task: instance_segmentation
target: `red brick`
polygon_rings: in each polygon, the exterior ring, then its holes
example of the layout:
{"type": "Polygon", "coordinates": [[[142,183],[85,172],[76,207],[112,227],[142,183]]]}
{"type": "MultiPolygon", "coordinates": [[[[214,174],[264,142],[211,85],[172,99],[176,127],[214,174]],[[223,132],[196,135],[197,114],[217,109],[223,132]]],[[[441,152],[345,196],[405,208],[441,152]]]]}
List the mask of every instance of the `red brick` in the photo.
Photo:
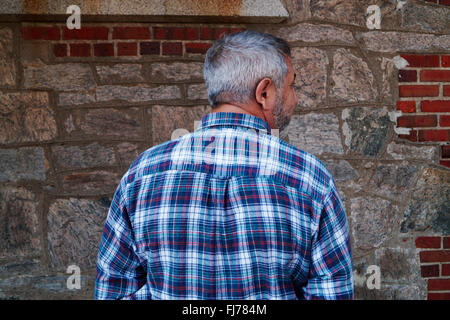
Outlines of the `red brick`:
{"type": "Polygon", "coordinates": [[[56,58],[57,57],[63,57],[67,56],[67,44],[55,44],[53,47],[53,52],[56,58]]]}
{"type": "Polygon", "coordinates": [[[447,292],[441,293],[433,292],[435,293],[428,293],[428,300],[450,300],[450,292],[446,293],[447,292]]]}
{"type": "Polygon", "coordinates": [[[421,277],[425,278],[430,277],[439,277],[439,265],[427,265],[425,266],[421,266],[421,277]]]}
{"type": "MultiPolygon", "coordinates": [[[[441,155],[442,153],[442,158],[450,158],[450,146],[442,146],[442,150],[441,155]]],[[[445,239],[444,237],[444,248],[446,248],[450,249],[450,237],[446,237],[445,239]],[[445,245],[447,240],[447,248],[445,245]]]]}
{"type": "Polygon", "coordinates": [[[415,101],[398,101],[397,104],[397,110],[400,110],[407,113],[416,112],[415,101]]]}
{"type": "Polygon", "coordinates": [[[439,3],[439,4],[444,5],[450,5],[450,0],[440,0],[439,3]]]}
{"type": "Polygon", "coordinates": [[[94,55],[97,56],[114,56],[114,45],[111,43],[97,43],[99,44],[94,44],[94,55]]]}
{"type": "Polygon", "coordinates": [[[433,127],[437,126],[437,116],[435,115],[413,115],[409,116],[400,116],[397,120],[398,127],[433,127]]]}
{"type": "Polygon", "coordinates": [[[420,260],[422,263],[425,262],[450,262],[450,250],[428,250],[424,251],[420,251],[420,260]]]}
{"type": "Polygon", "coordinates": [[[450,276],[450,264],[442,264],[442,268],[441,275],[444,276],[450,276]]]}
{"type": "Polygon", "coordinates": [[[244,31],[247,29],[241,28],[231,28],[230,31],[230,33],[235,33],[244,31]]]}
{"type": "Polygon", "coordinates": [[[171,27],[154,27],[154,38],[161,40],[199,40],[198,33],[198,28],[171,27]]]}
{"type": "Polygon", "coordinates": [[[450,141],[450,130],[420,130],[418,134],[418,138],[420,142],[423,141],[450,141]]]}
{"type": "Polygon", "coordinates": [[[437,291],[450,290],[450,279],[429,279],[428,282],[428,290],[431,291],[437,291]]]}
{"type": "Polygon", "coordinates": [[[418,237],[415,242],[417,248],[441,248],[441,237],[418,237]]]}
{"type": "Polygon", "coordinates": [[[450,67],[450,55],[442,55],[441,58],[441,66],[444,67],[450,67]]]}
{"type": "Polygon", "coordinates": [[[189,53],[200,53],[205,54],[207,51],[212,45],[211,43],[187,43],[185,44],[186,52],[189,53]]]}
{"type": "Polygon", "coordinates": [[[137,54],[137,43],[135,42],[119,42],[117,45],[117,55],[120,56],[136,56],[137,54]]]}
{"type": "Polygon", "coordinates": [[[417,82],[417,71],[415,70],[399,70],[398,75],[398,81],[401,82],[417,82]]]}
{"type": "Polygon", "coordinates": [[[408,67],[439,67],[439,55],[420,55],[409,54],[405,54],[400,56],[407,60],[409,64],[408,67]]]}
{"type": "Polygon", "coordinates": [[[79,29],[69,29],[65,27],[63,30],[63,39],[66,40],[108,40],[108,27],[86,27],[79,29]]]}
{"type": "Polygon", "coordinates": [[[113,39],[150,39],[151,37],[150,29],[147,27],[114,27],[113,30],[113,39]]]}
{"type": "Polygon", "coordinates": [[[28,40],[60,40],[60,31],[58,27],[23,27],[21,31],[23,39],[28,40]]]}
{"type": "Polygon", "coordinates": [[[182,43],[180,42],[167,42],[162,44],[162,54],[165,55],[180,55],[180,57],[183,53],[182,43]]]}
{"type": "Polygon", "coordinates": [[[91,51],[90,44],[86,43],[73,43],[71,44],[70,45],[70,56],[77,57],[86,57],[91,56],[91,51]]]}
{"type": "MultiPolygon", "coordinates": [[[[448,236],[446,237],[445,237],[443,242],[445,250],[446,249],[450,249],[450,237],[448,236]]],[[[449,147],[448,145],[447,147],[449,147]]]]}
{"type": "Polygon", "coordinates": [[[228,28],[216,28],[214,31],[214,37],[216,40],[225,37],[229,32],[230,34],[230,29],[228,28]]]}
{"type": "Polygon", "coordinates": [[[450,168],[450,160],[440,160],[440,165],[445,166],[450,168]]]}
{"type": "Polygon", "coordinates": [[[449,127],[450,125],[450,115],[440,115],[440,124],[438,124],[442,127],[449,127]]]}
{"type": "Polygon", "coordinates": [[[140,45],[140,54],[143,55],[159,55],[160,53],[160,42],[141,42],[140,45]]]}
{"type": "Polygon", "coordinates": [[[423,100],[425,101],[421,101],[421,111],[424,112],[450,112],[450,100],[423,100]]]}
{"type": "Polygon", "coordinates": [[[397,135],[402,139],[406,139],[413,142],[417,142],[417,131],[415,130],[411,130],[409,134],[401,134],[397,135]]]}
{"type": "Polygon", "coordinates": [[[200,28],[200,39],[203,40],[214,40],[214,29],[210,28],[200,28]]]}
{"type": "Polygon", "coordinates": [[[446,82],[450,81],[450,70],[422,70],[420,74],[420,81],[425,82],[446,82]]]}
{"type": "Polygon", "coordinates": [[[403,85],[399,87],[399,96],[402,97],[419,97],[438,96],[439,94],[439,86],[437,85],[403,85]]]}
{"type": "Polygon", "coordinates": [[[443,95],[446,96],[450,96],[450,85],[444,85],[443,88],[443,95]]]}

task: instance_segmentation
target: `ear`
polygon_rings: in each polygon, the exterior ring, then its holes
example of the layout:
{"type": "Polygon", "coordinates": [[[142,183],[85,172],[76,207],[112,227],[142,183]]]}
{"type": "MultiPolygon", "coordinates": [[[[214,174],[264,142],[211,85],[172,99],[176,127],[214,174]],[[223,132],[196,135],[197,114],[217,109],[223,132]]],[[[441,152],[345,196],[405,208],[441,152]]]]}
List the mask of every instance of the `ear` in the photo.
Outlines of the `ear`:
{"type": "Polygon", "coordinates": [[[271,110],[272,107],[275,100],[276,94],[276,89],[274,84],[270,78],[263,78],[258,84],[256,88],[255,94],[256,102],[261,105],[264,110],[271,110]]]}

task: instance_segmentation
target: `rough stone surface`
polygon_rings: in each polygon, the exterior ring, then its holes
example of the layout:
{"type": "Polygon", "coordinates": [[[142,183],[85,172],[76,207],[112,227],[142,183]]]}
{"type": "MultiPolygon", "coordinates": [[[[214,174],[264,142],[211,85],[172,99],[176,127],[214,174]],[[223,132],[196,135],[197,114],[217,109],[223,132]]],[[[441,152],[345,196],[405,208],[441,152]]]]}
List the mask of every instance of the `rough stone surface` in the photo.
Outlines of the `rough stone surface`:
{"type": "Polygon", "coordinates": [[[376,99],[377,93],[374,84],[374,77],[366,62],[359,57],[352,54],[350,50],[344,49],[338,49],[333,57],[334,65],[331,77],[333,83],[330,92],[331,96],[346,102],[367,101],[372,101],[376,99]]]}
{"type": "Polygon", "coordinates": [[[203,116],[211,110],[210,106],[198,106],[186,108],[187,107],[169,107],[156,105],[147,111],[151,113],[153,145],[157,145],[166,141],[170,141],[174,130],[183,128],[191,132],[194,130],[194,121],[200,121],[203,116]]]}
{"type": "Polygon", "coordinates": [[[373,31],[359,34],[356,37],[362,39],[364,47],[371,51],[386,52],[398,52],[413,51],[434,50],[432,49],[441,50],[447,50],[450,46],[450,35],[444,35],[440,36],[429,34],[403,33],[394,31],[388,32],[373,31]]]}
{"type": "Polygon", "coordinates": [[[117,64],[112,66],[104,65],[100,65],[96,66],[96,70],[101,82],[121,83],[139,82],[145,80],[142,76],[142,65],[138,64],[117,64]]]}
{"type": "Polygon", "coordinates": [[[437,232],[445,235],[450,234],[450,203],[448,199],[450,199],[450,172],[447,170],[440,170],[432,168],[425,168],[422,172],[416,186],[412,191],[412,198],[404,214],[401,224],[401,232],[416,231],[422,231],[437,232]]]}
{"type": "Polygon", "coordinates": [[[414,249],[398,248],[380,248],[375,251],[376,260],[377,264],[380,268],[381,277],[384,282],[394,282],[398,283],[405,282],[417,282],[420,275],[420,270],[415,257],[416,253],[414,249]]]}
{"type": "Polygon", "coordinates": [[[117,151],[119,156],[119,160],[122,167],[127,168],[132,164],[132,163],[139,155],[140,154],[138,145],[132,143],[124,142],[125,143],[120,143],[117,147],[117,151]]]}
{"type": "Polygon", "coordinates": [[[343,154],[343,148],[339,132],[339,121],[335,114],[326,114],[310,113],[305,115],[293,115],[289,125],[286,129],[288,133],[290,143],[295,146],[314,155],[325,153],[343,154]]]}
{"type": "Polygon", "coordinates": [[[349,44],[353,44],[355,40],[351,32],[347,30],[339,28],[329,25],[318,25],[306,23],[302,24],[298,24],[294,26],[282,29],[278,32],[278,36],[290,42],[297,41],[301,41],[310,43],[319,42],[327,42],[349,44]]]}
{"type": "Polygon", "coordinates": [[[107,85],[97,87],[96,92],[97,101],[100,102],[117,100],[135,103],[138,102],[143,102],[159,100],[164,100],[181,99],[181,92],[178,86],[166,86],[150,87],[146,85],[129,86],[107,85]]]}
{"type": "Polygon", "coordinates": [[[316,106],[325,100],[326,96],[327,66],[329,62],[325,51],[315,48],[294,48],[292,51],[292,60],[294,72],[296,73],[296,83],[297,87],[296,91],[299,102],[300,108],[305,107],[310,108],[316,106]]]}
{"type": "Polygon", "coordinates": [[[383,101],[387,101],[391,102],[395,99],[394,86],[390,85],[393,83],[396,83],[398,80],[394,78],[398,75],[395,71],[395,65],[392,59],[383,58],[377,60],[381,60],[380,65],[380,69],[382,73],[382,80],[381,97],[383,101]]]}
{"type": "Polygon", "coordinates": [[[136,108],[124,109],[119,110],[110,108],[106,108],[104,109],[90,109],[87,113],[83,114],[75,112],[73,114],[75,119],[72,121],[79,124],[78,128],[86,135],[105,136],[111,136],[123,138],[143,138],[143,126],[141,123],[141,114],[140,110],[136,108]]]}
{"type": "Polygon", "coordinates": [[[189,85],[187,91],[187,97],[189,100],[208,99],[207,91],[205,82],[201,84],[199,84],[189,85]]]}
{"type": "Polygon", "coordinates": [[[24,148],[12,149],[0,149],[0,181],[6,181],[33,180],[44,181],[46,177],[46,169],[45,162],[46,160],[44,154],[43,149],[39,147],[22,147],[24,148]]]}
{"type": "Polygon", "coordinates": [[[332,175],[334,179],[337,183],[346,181],[358,178],[359,176],[358,172],[352,167],[348,161],[344,160],[324,160],[325,165],[332,175]]]}
{"type": "Polygon", "coordinates": [[[105,147],[96,142],[88,145],[81,146],[56,145],[51,148],[55,166],[60,170],[76,168],[86,168],[100,166],[111,166],[116,164],[116,161],[114,151],[112,147],[105,147]]]}
{"type": "Polygon", "coordinates": [[[398,160],[414,159],[427,160],[433,160],[436,156],[439,150],[434,146],[415,146],[407,144],[404,144],[393,142],[388,145],[386,150],[387,154],[391,156],[393,159],[398,160]]]}
{"type": "Polygon", "coordinates": [[[343,133],[345,137],[345,144],[353,151],[361,154],[365,156],[373,157],[377,156],[383,147],[386,141],[388,132],[391,124],[387,108],[381,108],[373,109],[367,108],[356,107],[344,109],[342,113],[343,125],[343,133]]]}
{"type": "Polygon", "coordinates": [[[91,69],[88,64],[67,63],[51,65],[46,65],[42,63],[38,63],[40,64],[24,66],[24,87],[30,89],[51,89],[63,91],[72,91],[85,90],[94,88],[95,84],[94,78],[91,69]]]}
{"type": "Polygon", "coordinates": [[[102,170],[97,170],[99,171],[95,171],[72,173],[64,175],[61,179],[64,192],[72,194],[86,195],[99,194],[109,194],[115,190],[121,178],[120,174],[102,170]]]}
{"type": "Polygon", "coordinates": [[[0,28],[0,86],[14,86],[16,81],[16,68],[15,63],[13,57],[13,52],[14,48],[13,43],[13,31],[9,28],[0,28]]]}
{"type": "Polygon", "coordinates": [[[417,3],[409,1],[404,5],[402,12],[402,26],[414,30],[435,33],[448,33],[448,26],[450,26],[450,15],[447,8],[442,6],[432,6],[420,5],[417,3]]]}
{"type": "Polygon", "coordinates": [[[67,267],[72,264],[79,266],[82,272],[96,267],[97,255],[102,233],[110,203],[110,199],[104,198],[97,200],[71,198],[69,199],[58,199],[50,205],[47,218],[48,224],[48,246],[50,257],[52,267],[57,270],[66,271],[67,267]]]}
{"type": "Polygon", "coordinates": [[[39,259],[35,258],[24,258],[26,259],[17,260],[13,262],[10,262],[0,265],[0,277],[1,279],[9,277],[15,277],[20,275],[34,273],[39,271],[41,263],[39,259]]]}
{"type": "Polygon", "coordinates": [[[39,254],[40,248],[40,231],[38,219],[38,208],[39,206],[37,196],[29,190],[21,187],[0,187],[0,225],[2,226],[0,230],[0,258],[9,257],[15,257],[39,254]]]}
{"type": "Polygon", "coordinates": [[[422,300],[426,298],[419,286],[413,285],[397,284],[399,285],[384,285],[382,282],[380,289],[373,289],[371,290],[366,287],[355,287],[355,294],[356,300],[422,300]]]}
{"type": "Polygon", "coordinates": [[[94,94],[87,92],[64,92],[59,94],[58,106],[82,105],[96,102],[96,99],[94,94]]]}
{"type": "Polygon", "coordinates": [[[417,175],[420,170],[420,168],[410,164],[405,163],[403,164],[381,164],[377,167],[374,175],[371,180],[370,185],[377,194],[397,200],[404,200],[413,186],[417,175]]]}
{"type": "Polygon", "coordinates": [[[151,64],[151,78],[158,82],[162,80],[171,81],[184,81],[203,80],[203,63],[199,62],[195,62],[185,63],[180,62],[166,63],[159,62],[151,64]]]}
{"type": "Polygon", "coordinates": [[[350,198],[351,214],[350,218],[351,222],[353,239],[355,248],[365,250],[372,249],[378,247],[387,239],[392,236],[393,225],[397,218],[398,207],[386,200],[377,198],[366,197],[350,198]]]}
{"type": "Polygon", "coordinates": [[[48,94],[45,92],[0,92],[0,144],[6,144],[22,142],[32,142],[47,141],[56,137],[57,131],[54,113],[50,108],[48,94]]]}

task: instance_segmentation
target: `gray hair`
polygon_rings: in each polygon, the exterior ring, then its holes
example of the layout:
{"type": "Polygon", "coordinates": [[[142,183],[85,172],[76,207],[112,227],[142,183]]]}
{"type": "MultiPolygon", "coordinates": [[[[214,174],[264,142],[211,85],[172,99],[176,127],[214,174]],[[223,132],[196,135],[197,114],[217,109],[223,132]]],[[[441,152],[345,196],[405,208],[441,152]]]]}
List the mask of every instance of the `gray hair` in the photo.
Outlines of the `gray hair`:
{"type": "Polygon", "coordinates": [[[290,47],[286,41],[267,33],[262,33],[251,30],[230,34],[223,38],[216,41],[209,49],[206,54],[203,73],[208,94],[208,100],[213,108],[225,103],[230,103],[234,102],[243,103],[247,103],[255,100],[255,92],[257,84],[265,77],[270,78],[279,92],[283,88],[285,78],[288,72],[288,67],[284,58],[286,56],[290,57],[290,47]]]}

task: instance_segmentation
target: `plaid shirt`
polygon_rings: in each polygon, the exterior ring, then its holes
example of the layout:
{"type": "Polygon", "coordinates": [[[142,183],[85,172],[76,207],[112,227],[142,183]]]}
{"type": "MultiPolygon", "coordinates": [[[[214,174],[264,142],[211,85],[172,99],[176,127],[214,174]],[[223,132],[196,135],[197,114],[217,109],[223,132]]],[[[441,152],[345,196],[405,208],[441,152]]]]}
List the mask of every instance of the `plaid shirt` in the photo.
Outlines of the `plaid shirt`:
{"type": "Polygon", "coordinates": [[[248,114],[220,112],[205,115],[196,131],[146,150],[132,164],[118,185],[109,210],[99,248],[95,286],[95,299],[353,299],[353,279],[350,240],[346,215],[334,181],[329,171],[318,158],[289,144],[273,135],[267,123],[258,117],[248,114]]]}

